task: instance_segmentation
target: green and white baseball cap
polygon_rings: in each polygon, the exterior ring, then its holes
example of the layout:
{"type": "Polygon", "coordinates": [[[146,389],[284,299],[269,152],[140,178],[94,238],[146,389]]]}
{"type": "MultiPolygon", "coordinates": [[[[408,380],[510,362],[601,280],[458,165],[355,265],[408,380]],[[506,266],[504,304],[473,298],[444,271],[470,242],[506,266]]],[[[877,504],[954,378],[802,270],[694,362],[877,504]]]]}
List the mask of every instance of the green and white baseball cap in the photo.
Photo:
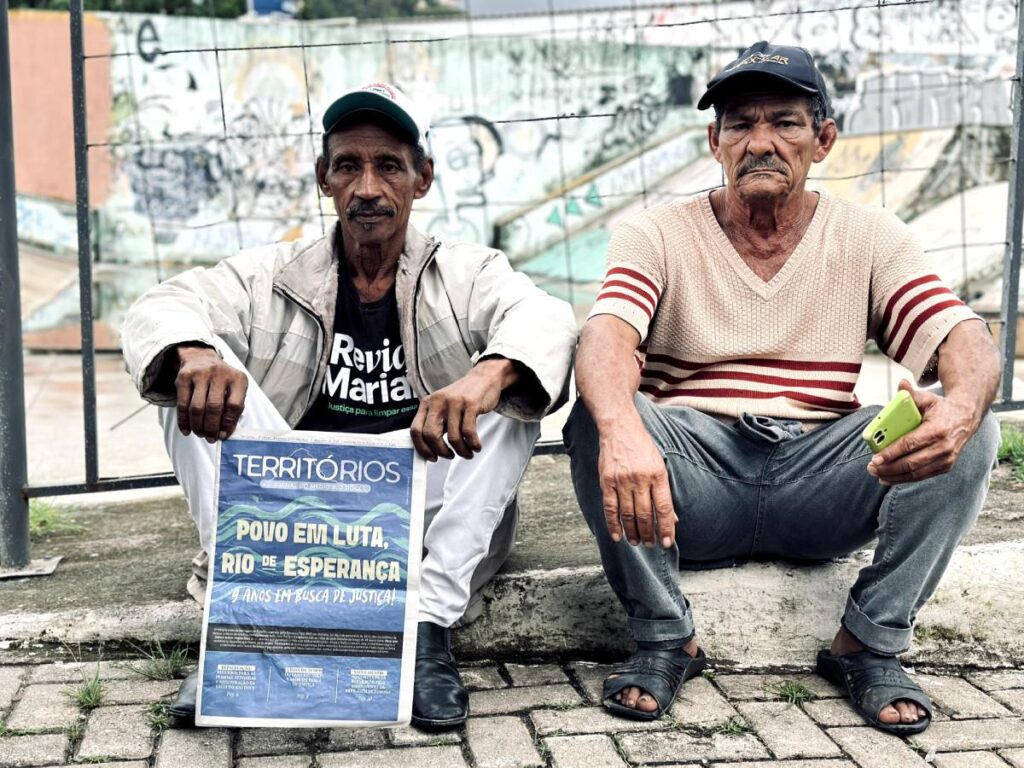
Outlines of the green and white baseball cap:
{"type": "Polygon", "coordinates": [[[426,143],[429,133],[429,121],[422,109],[397,87],[388,83],[374,82],[348,92],[336,99],[328,108],[324,114],[322,123],[325,133],[329,134],[345,119],[357,112],[373,112],[384,115],[397,125],[401,132],[415,143],[426,143]]]}

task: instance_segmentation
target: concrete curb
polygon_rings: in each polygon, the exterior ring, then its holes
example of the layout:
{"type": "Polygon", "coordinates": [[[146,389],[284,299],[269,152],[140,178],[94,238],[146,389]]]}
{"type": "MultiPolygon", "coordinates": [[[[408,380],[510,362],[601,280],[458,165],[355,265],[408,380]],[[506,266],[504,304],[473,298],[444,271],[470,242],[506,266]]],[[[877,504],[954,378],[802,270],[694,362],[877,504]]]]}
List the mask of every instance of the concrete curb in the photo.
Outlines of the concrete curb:
{"type": "MultiPolygon", "coordinates": [[[[716,663],[756,667],[812,667],[816,651],[828,643],[836,629],[849,587],[872,553],[862,552],[836,563],[820,566],[792,566],[778,563],[750,564],[736,569],[681,573],[681,580],[694,607],[701,644],[716,663]]],[[[482,618],[455,634],[459,658],[621,655],[631,645],[623,614],[599,567],[525,571],[499,575],[486,591],[482,618]]],[[[1024,581],[1024,541],[964,547],[957,552],[938,591],[920,615],[913,650],[904,658],[910,662],[954,666],[998,667],[1024,664],[1024,581]]],[[[138,641],[199,642],[200,608],[190,600],[128,607],[0,616],[0,641],[64,644],[138,641]]]]}

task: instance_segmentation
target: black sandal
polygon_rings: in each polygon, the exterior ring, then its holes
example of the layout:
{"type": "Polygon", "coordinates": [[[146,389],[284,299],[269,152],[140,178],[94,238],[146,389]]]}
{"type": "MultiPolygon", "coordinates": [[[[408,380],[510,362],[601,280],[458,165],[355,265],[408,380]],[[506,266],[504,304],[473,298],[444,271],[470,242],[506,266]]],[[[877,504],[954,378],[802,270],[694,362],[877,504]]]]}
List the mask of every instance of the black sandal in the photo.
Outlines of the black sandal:
{"type": "Polygon", "coordinates": [[[706,667],[706,657],[702,649],[695,656],[691,656],[681,649],[664,650],[638,649],[625,663],[613,669],[613,674],[603,682],[603,706],[616,715],[638,720],[656,720],[666,713],[683,683],[699,674],[706,667]],[[626,706],[615,700],[614,696],[629,687],[642,688],[657,704],[656,710],[649,712],[626,706]]]}
{"type": "Polygon", "coordinates": [[[909,735],[921,733],[930,725],[933,710],[931,700],[924,692],[905,672],[895,657],[879,655],[868,650],[834,656],[825,648],[818,653],[816,669],[818,674],[845,690],[852,706],[869,724],[883,731],[899,735],[909,735]],[[884,723],[878,719],[883,708],[898,700],[909,700],[926,710],[926,716],[913,723],[884,723]]]}

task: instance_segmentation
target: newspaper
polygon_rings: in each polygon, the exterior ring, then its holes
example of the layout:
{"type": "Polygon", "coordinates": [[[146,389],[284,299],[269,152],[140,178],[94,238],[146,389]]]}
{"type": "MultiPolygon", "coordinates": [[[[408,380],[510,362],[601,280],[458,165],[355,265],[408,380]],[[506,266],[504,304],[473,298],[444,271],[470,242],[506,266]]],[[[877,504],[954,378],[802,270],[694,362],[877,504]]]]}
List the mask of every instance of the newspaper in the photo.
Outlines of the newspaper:
{"type": "Polygon", "coordinates": [[[371,435],[291,431],[282,435],[241,434],[221,443],[216,486],[218,518],[210,568],[202,633],[196,724],[202,726],[287,727],[328,727],[408,724],[411,713],[426,469],[407,434],[371,435]]]}

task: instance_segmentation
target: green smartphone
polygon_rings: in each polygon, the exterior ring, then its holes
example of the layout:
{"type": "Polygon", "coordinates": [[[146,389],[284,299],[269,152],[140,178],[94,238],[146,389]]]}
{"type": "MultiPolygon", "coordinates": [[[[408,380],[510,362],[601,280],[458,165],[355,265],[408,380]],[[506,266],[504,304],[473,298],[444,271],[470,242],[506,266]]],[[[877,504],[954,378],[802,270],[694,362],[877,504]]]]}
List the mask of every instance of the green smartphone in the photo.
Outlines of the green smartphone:
{"type": "Polygon", "coordinates": [[[878,453],[920,425],[922,421],[921,415],[909,393],[901,390],[876,416],[863,431],[862,438],[873,452],[878,453]]]}

